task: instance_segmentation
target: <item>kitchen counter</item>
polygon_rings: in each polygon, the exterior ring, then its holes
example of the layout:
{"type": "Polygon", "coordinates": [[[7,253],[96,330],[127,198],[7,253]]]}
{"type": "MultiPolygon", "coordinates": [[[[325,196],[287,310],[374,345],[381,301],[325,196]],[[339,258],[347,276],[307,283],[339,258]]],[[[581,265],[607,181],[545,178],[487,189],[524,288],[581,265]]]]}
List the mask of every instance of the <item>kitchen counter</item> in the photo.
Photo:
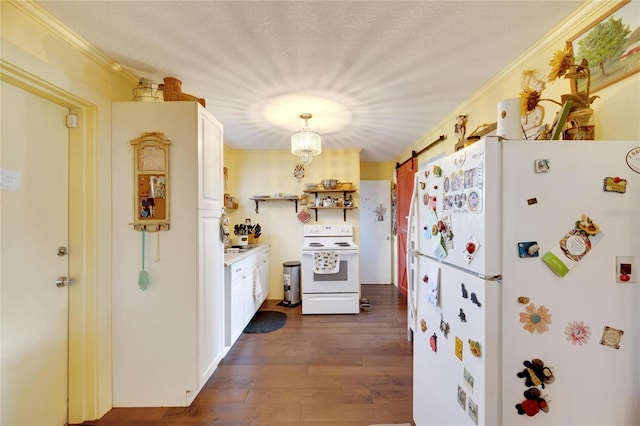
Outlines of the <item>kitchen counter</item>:
{"type": "Polygon", "coordinates": [[[241,246],[235,245],[225,248],[224,255],[224,266],[226,267],[231,265],[255,253],[255,249],[262,247],[268,247],[268,244],[247,244],[249,245],[241,246]]]}

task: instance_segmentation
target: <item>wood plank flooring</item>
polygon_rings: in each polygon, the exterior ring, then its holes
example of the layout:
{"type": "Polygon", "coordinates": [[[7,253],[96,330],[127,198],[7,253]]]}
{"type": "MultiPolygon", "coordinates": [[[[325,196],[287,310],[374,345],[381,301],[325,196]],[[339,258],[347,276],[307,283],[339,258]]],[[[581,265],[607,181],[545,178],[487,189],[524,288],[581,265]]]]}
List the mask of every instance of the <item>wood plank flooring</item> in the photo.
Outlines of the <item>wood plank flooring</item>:
{"type": "Polygon", "coordinates": [[[252,426],[265,425],[289,426],[310,425],[353,426],[390,423],[412,423],[412,347],[406,336],[406,300],[393,285],[362,285],[362,296],[371,300],[372,310],[355,315],[302,315],[301,307],[291,308],[277,306],[277,300],[268,300],[260,309],[281,311],[287,313],[287,323],[281,330],[262,334],[242,334],[190,407],[170,408],[114,408],[98,421],[86,422],[85,425],[110,426],[183,425],[187,426],[204,425],[252,426]]]}

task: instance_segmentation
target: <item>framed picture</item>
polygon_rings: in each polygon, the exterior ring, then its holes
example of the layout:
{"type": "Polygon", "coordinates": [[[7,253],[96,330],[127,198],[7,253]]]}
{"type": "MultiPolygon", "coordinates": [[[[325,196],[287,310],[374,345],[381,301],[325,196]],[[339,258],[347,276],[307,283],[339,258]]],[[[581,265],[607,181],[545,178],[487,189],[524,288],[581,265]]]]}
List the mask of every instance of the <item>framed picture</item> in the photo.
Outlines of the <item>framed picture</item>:
{"type": "MultiPolygon", "coordinates": [[[[638,20],[640,13],[640,2],[636,1],[625,0],[620,2],[614,7],[567,41],[567,47],[572,53],[574,57],[574,63],[580,63],[583,58],[587,59],[591,75],[591,81],[590,94],[598,91],[640,71],[640,24],[638,20]]],[[[573,94],[584,90],[585,79],[577,80],[572,78],[571,82],[573,94]]]]}

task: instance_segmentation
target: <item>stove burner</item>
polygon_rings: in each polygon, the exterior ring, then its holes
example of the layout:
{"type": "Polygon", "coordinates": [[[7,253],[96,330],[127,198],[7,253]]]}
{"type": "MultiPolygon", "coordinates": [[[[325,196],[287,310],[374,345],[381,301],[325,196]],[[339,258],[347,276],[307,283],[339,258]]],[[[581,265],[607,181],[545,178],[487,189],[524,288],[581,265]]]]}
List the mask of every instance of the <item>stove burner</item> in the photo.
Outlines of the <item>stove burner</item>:
{"type": "Polygon", "coordinates": [[[321,247],[325,246],[321,243],[317,242],[313,242],[309,243],[309,246],[314,247],[321,247]]]}
{"type": "Polygon", "coordinates": [[[346,242],[337,242],[334,244],[340,246],[345,247],[349,247],[350,245],[350,243],[346,242]]]}

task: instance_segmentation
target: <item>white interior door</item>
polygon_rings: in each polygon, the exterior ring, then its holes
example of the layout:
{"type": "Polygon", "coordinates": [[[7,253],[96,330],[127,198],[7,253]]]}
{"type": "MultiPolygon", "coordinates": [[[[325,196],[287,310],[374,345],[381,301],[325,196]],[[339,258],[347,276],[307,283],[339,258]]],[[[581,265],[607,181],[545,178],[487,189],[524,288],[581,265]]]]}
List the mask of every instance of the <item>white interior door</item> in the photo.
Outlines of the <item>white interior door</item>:
{"type": "Polygon", "coordinates": [[[1,86],[1,101],[0,190],[1,324],[1,402],[0,425],[64,425],[68,420],[68,290],[66,285],[58,287],[55,281],[61,276],[68,276],[68,255],[58,255],[58,247],[68,247],[68,130],[65,126],[65,116],[70,112],[65,108],[3,82],[1,86]]]}
{"type": "Polygon", "coordinates": [[[390,182],[385,180],[361,180],[360,185],[360,254],[361,260],[360,276],[362,284],[391,284],[391,207],[390,182]]]}

